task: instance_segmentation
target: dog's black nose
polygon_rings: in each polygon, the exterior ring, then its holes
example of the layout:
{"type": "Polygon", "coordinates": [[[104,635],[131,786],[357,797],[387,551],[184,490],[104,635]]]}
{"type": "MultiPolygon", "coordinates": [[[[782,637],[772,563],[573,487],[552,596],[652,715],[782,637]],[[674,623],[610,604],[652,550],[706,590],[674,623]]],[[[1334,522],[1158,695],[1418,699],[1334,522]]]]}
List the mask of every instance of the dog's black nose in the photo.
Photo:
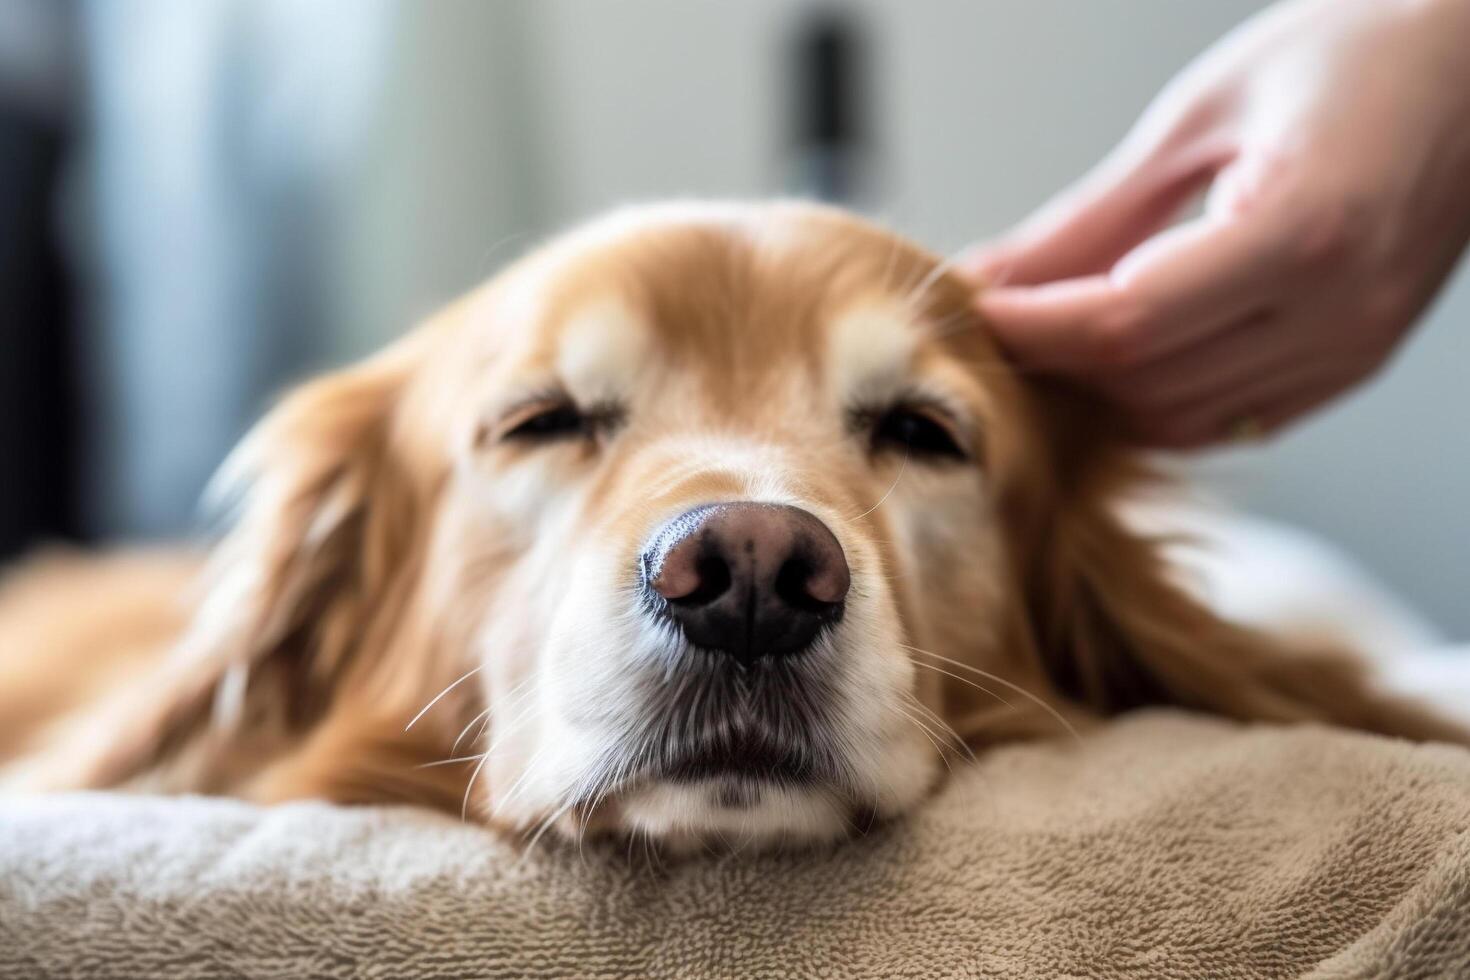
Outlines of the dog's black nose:
{"type": "Polygon", "coordinates": [[[811,513],[788,505],[736,502],[703,506],[682,514],[659,529],[642,556],[646,587],[666,601],[666,608],[693,645],[728,654],[745,666],[762,658],[791,656],[808,648],[823,626],[840,619],[851,576],[842,548],[830,529],[811,513]]]}

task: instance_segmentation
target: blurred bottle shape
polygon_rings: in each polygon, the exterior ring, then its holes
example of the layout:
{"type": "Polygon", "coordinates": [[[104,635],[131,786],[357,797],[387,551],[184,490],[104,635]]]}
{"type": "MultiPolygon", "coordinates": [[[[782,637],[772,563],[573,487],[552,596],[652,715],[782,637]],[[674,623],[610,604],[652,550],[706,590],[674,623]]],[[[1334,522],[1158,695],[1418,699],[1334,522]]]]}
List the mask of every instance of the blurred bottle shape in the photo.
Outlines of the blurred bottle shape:
{"type": "Polygon", "coordinates": [[[868,51],[861,18],[852,8],[833,7],[816,9],[797,22],[789,69],[791,145],[788,190],[795,194],[837,204],[860,206],[870,200],[874,191],[875,168],[868,99],[871,85],[868,51]]]}

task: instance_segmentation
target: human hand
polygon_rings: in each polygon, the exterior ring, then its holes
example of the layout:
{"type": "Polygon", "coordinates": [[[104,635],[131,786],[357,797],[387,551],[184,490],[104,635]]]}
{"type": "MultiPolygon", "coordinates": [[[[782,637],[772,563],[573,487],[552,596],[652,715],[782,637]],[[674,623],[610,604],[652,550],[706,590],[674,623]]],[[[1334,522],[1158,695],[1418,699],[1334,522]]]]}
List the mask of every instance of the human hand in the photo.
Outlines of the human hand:
{"type": "Polygon", "coordinates": [[[1099,390],[1120,408],[1144,444],[1185,449],[1277,429],[1373,374],[1387,359],[1453,268],[1470,230],[1470,0],[1292,0],[1258,14],[1198,58],[1163,90],[1118,148],[1093,171],[999,242],[961,258],[958,269],[984,287],[978,302],[1002,342],[1023,365],[1072,376],[1099,390]],[[1208,186],[1203,215],[1162,231],[1195,196],[1208,186]]]}

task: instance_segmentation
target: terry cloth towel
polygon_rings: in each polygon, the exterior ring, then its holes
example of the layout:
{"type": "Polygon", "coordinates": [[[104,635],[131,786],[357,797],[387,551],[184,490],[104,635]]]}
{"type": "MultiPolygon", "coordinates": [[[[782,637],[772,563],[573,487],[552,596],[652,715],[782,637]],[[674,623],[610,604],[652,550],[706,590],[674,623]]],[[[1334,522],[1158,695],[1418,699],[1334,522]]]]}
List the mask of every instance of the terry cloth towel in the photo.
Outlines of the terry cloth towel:
{"type": "Polygon", "coordinates": [[[1470,752],[1312,728],[1278,729],[1152,711],[1121,720],[1077,744],[1046,743],[995,750],[961,771],[918,814],[819,854],[701,857],[661,867],[642,851],[542,842],[530,853],[490,831],[413,809],[351,809],[311,803],[263,809],[233,801],[85,794],[0,801],[0,977],[381,977],[385,978],[1142,977],[1470,977],[1470,752]]]}

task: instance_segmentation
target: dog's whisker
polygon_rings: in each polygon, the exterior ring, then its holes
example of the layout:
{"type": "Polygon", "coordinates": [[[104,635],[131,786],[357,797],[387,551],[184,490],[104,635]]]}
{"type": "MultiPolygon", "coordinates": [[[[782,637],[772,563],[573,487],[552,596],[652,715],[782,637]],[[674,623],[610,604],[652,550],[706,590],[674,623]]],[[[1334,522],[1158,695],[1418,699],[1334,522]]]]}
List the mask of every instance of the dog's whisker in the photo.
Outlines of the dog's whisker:
{"type": "MultiPolygon", "coordinates": [[[[1032,692],[1017,684],[1004,678],[981,669],[908,644],[898,644],[904,648],[965,670],[971,671],[987,679],[995,682],[1023,696],[1041,708],[1062,726],[1076,741],[1081,742],[1081,737],[1073,725],[1054,707],[1032,692]]],[[[969,684],[1007,705],[1012,706],[1010,702],[995,692],[984,687],[974,681],[920,660],[914,660],[915,664],[937,671],[961,682],[969,684]]]]}
{"type": "Polygon", "coordinates": [[[626,840],[625,861],[625,867],[631,874],[633,863],[633,850],[636,838],[636,828],[629,830],[626,840]]]}
{"type": "Polygon", "coordinates": [[[492,708],[489,705],[477,714],[466,724],[452,743],[450,751],[453,753],[457,751],[461,743],[472,727],[477,723],[483,720],[487,721],[492,708]]]}
{"type": "Polygon", "coordinates": [[[577,848],[579,860],[585,865],[584,847],[588,829],[593,818],[605,797],[611,790],[615,782],[615,773],[605,766],[600,768],[591,801],[583,807],[583,814],[578,826],[577,848]]]}
{"type": "Polygon", "coordinates": [[[514,781],[505,794],[493,803],[491,808],[492,812],[498,814],[504,812],[519,793],[523,791],[530,784],[526,781],[536,769],[548,749],[544,748],[537,750],[525,767],[521,775],[514,781]]]}
{"type": "Polygon", "coordinates": [[[409,722],[404,729],[405,733],[412,728],[416,723],[444,697],[461,683],[480,671],[486,665],[480,664],[453,681],[423,707],[409,722]]]}
{"type": "MultiPolygon", "coordinates": [[[[414,768],[426,768],[483,758],[495,748],[494,744],[484,752],[468,756],[454,757],[453,755],[458,749],[469,729],[478,722],[482,724],[482,735],[488,726],[493,706],[488,706],[470,720],[461,731],[452,744],[450,751],[452,757],[419,765],[414,768]]],[[[511,699],[513,703],[524,700],[529,691],[528,682],[522,682],[513,692],[526,688],[511,699]]],[[[508,725],[508,729],[513,728],[525,714],[524,710],[517,718],[508,725]]],[[[478,736],[472,742],[478,740],[478,736]]]]}
{"type": "Polygon", "coordinates": [[[935,671],[974,688],[994,698],[1010,708],[1014,708],[1014,704],[1003,696],[971,679],[945,669],[935,664],[916,662],[916,666],[935,671]]]}
{"type": "Polygon", "coordinates": [[[890,487],[875,504],[855,517],[847,520],[847,523],[852,524],[862,520],[876,511],[884,504],[896,489],[906,470],[911,454],[906,450],[898,471],[890,487]]]}
{"type": "Polygon", "coordinates": [[[582,825],[576,837],[576,854],[580,860],[585,861],[582,849],[587,841],[587,830],[604,801],[617,785],[620,779],[620,773],[615,768],[603,776],[598,787],[589,804],[585,805],[582,817],[582,825]]]}
{"type": "Polygon", "coordinates": [[[481,722],[479,729],[470,741],[472,745],[483,740],[489,731],[492,718],[487,713],[481,722]]]}
{"type": "Polygon", "coordinates": [[[605,763],[599,766],[598,777],[598,785],[589,805],[585,807],[586,815],[579,832],[578,848],[579,858],[581,857],[588,824],[608,794],[618,788],[641,766],[647,740],[646,736],[641,740],[637,750],[626,755],[621,761],[614,764],[605,763]]]}
{"type": "Polygon", "coordinates": [[[481,760],[485,757],[486,753],[478,753],[474,755],[449,758],[429,762],[416,765],[414,769],[424,769],[459,763],[481,760]]]}
{"type": "Polygon", "coordinates": [[[651,831],[645,830],[643,835],[644,841],[644,851],[650,873],[661,873],[664,869],[662,861],[658,854],[658,848],[653,838],[651,831]]]}
{"type": "Polygon", "coordinates": [[[903,708],[900,704],[896,703],[892,705],[894,711],[914,725],[924,736],[929,741],[944,764],[947,770],[952,771],[947,752],[937,739],[934,733],[922,722],[903,708]]]}
{"type": "Polygon", "coordinates": [[[524,720],[529,716],[534,705],[533,691],[528,687],[525,691],[509,700],[503,711],[506,715],[515,712],[513,717],[499,725],[496,717],[490,714],[484,714],[480,732],[475,736],[475,741],[480,740],[490,729],[491,724],[495,724],[496,736],[491,741],[490,747],[485,751],[492,751],[501,744],[506,736],[515,731],[524,720]]]}
{"type": "Polygon", "coordinates": [[[509,721],[502,727],[498,727],[496,736],[482,754],[488,756],[492,754],[510,737],[519,730],[522,725],[532,717],[532,713],[528,705],[513,719],[509,721]]]}
{"type": "Polygon", "coordinates": [[[899,702],[894,705],[894,709],[919,728],[939,753],[947,768],[949,768],[948,755],[955,750],[947,744],[947,740],[943,738],[923,719],[906,708],[899,702]]]}
{"type": "Polygon", "coordinates": [[[488,752],[483,754],[474,769],[466,785],[461,808],[461,821],[464,822],[467,818],[469,801],[476,781],[490,756],[488,752]]]}
{"type": "Polygon", "coordinates": [[[965,753],[971,762],[978,761],[971,747],[954,729],[935,712],[921,702],[911,692],[903,691],[901,695],[904,702],[917,711],[932,724],[936,727],[961,751],[965,753]]]}

